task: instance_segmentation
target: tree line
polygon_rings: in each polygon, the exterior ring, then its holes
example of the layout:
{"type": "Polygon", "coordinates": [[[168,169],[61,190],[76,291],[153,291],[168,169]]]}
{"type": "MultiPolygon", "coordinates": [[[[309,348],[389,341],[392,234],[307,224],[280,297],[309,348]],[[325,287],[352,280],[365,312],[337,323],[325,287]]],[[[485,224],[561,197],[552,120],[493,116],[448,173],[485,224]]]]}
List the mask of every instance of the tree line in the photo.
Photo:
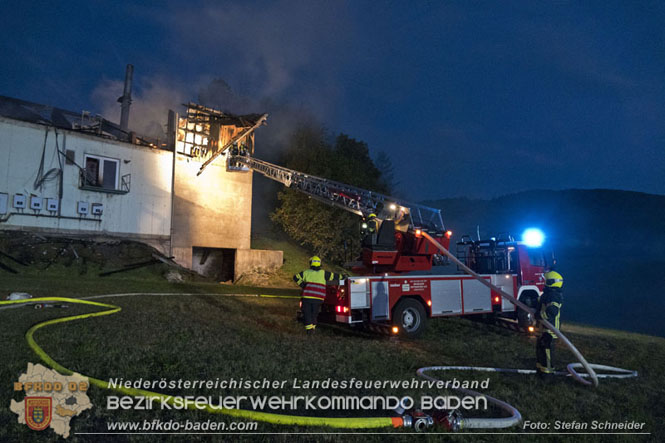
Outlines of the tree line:
{"type": "MultiPolygon", "coordinates": [[[[280,160],[281,165],[298,171],[377,192],[386,194],[390,194],[393,178],[393,168],[388,155],[383,152],[379,153],[376,163],[371,159],[368,144],[342,133],[331,137],[321,127],[307,126],[295,130],[280,160]]],[[[326,205],[299,192],[286,188],[278,194],[278,204],[271,217],[289,236],[303,246],[333,262],[340,263],[358,256],[360,249],[361,234],[360,229],[361,218],[341,209],[326,205]]]]}

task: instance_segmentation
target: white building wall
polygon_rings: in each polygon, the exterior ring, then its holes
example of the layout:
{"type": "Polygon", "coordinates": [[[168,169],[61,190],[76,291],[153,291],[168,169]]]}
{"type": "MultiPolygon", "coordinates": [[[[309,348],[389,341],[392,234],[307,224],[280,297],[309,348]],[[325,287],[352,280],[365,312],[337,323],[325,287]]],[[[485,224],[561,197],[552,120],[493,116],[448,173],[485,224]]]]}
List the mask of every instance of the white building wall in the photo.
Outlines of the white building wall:
{"type": "MultiPolygon", "coordinates": [[[[111,235],[121,235],[138,238],[168,239],[170,228],[172,164],[173,158],[170,152],[122,143],[71,131],[58,130],[58,145],[61,151],[75,150],[75,162],[83,167],[85,153],[119,160],[119,177],[131,173],[130,193],[118,194],[79,188],[79,168],[74,165],[66,165],[63,157],[63,193],[60,212],[63,217],[73,217],[77,219],[38,217],[14,214],[18,212],[12,205],[14,194],[20,193],[27,196],[28,204],[22,214],[34,214],[29,205],[30,195],[44,197],[44,208],[36,213],[43,215],[51,215],[46,208],[46,198],[58,198],[59,179],[46,182],[42,189],[34,189],[34,183],[40,164],[47,127],[0,117],[0,193],[8,194],[8,212],[13,214],[0,214],[0,229],[13,229],[30,228],[69,233],[111,235]],[[78,219],[77,205],[78,201],[103,204],[103,215],[98,217],[91,215],[78,219]]],[[[56,136],[53,128],[49,128],[44,159],[44,173],[59,166],[56,150],[56,136]]]]}
{"type": "MultiPolygon", "coordinates": [[[[23,229],[61,235],[127,238],[150,244],[165,254],[173,253],[177,261],[187,267],[192,268],[193,247],[235,249],[235,277],[258,269],[267,270],[279,267],[282,262],[282,251],[250,250],[252,173],[227,171],[222,157],[199,177],[195,176],[201,163],[179,155],[176,164],[176,189],[174,203],[174,235],[171,239],[172,170],[174,157],[171,152],[123,143],[77,132],[57,129],[59,151],[74,150],[76,163],[84,168],[86,154],[119,160],[119,177],[131,173],[130,193],[122,194],[80,188],[79,168],[63,160],[63,191],[59,217],[47,210],[46,201],[50,198],[58,199],[59,179],[47,181],[40,190],[34,187],[42,156],[47,126],[0,117],[0,193],[8,196],[7,213],[0,212],[0,230],[23,229]],[[103,204],[103,215],[80,217],[76,210],[79,201],[103,204]],[[12,206],[14,194],[23,194],[27,201],[27,208],[19,211],[12,206]],[[43,197],[43,209],[36,211],[30,209],[30,196],[43,197]]],[[[56,131],[48,127],[43,172],[60,167],[56,150],[56,131]]]]}

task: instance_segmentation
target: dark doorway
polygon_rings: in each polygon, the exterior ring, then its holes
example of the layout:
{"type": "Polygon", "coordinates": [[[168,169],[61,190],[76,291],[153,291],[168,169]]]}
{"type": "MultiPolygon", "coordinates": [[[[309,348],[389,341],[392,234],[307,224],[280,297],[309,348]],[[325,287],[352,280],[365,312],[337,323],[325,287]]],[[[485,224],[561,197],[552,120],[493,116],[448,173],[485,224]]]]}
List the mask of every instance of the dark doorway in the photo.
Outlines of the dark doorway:
{"type": "Polygon", "coordinates": [[[233,281],[235,270],[235,249],[198,247],[193,247],[192,264],[192,269],[204,276],[213,278],[220,282],[233,281]]]}

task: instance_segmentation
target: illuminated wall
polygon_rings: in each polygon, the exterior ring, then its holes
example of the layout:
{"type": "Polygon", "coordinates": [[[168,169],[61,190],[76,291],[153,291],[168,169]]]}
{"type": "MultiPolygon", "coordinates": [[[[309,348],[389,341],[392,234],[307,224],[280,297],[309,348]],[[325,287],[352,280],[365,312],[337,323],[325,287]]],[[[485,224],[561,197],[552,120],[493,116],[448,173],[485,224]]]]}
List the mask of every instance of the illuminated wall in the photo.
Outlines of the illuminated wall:
{"type": "Polygon", "coordinates": [[[192,267],[192,247],[243,249],[250,249],[252,178],[252,172],[227,172],[225,157],[221,157],[207,167],[201,175],[196,176],[203,161],[178,154],[176,161],[175,193],[173,222],[174,226],[173,239],[173,254],[178,262],[184,266],[192,267]]]}

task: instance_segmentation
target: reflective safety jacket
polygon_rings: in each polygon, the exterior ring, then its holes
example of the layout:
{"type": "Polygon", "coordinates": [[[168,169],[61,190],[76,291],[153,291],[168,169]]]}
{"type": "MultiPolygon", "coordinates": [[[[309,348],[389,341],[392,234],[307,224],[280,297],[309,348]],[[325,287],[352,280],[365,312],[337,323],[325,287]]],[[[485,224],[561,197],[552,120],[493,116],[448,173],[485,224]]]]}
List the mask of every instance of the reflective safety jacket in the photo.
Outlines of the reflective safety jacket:
{"type": "MultiPolygon", "coordinates": [[[[560,312],[563,302],[563,298],[562,289],[555,287],[545,287],[544,291],[539,300],[536,312],[537,318],[541,318],[547,320],[551,323],[558,329],[560,328],[560,312]]],[[[552,332],[548,330],[549,333],[554,336],[552,332]]]]}
{"type": "Polygon", "coordinates": [[[378,230],[378,222],[376,218],[372,218],[367,221],[367,227],[368,225],[367,231],[369,234],[373,234],[377,232],[378,230]]]}
{"type": "Polygon", "coordinates": [[[326,296],[326,282],[343,279],[342,275],[323,270],[324,269],[307,269],[293,276],[294,281],[303,289],[302,297],[304,298],[320,300],[324,300],[326,296]]]}

